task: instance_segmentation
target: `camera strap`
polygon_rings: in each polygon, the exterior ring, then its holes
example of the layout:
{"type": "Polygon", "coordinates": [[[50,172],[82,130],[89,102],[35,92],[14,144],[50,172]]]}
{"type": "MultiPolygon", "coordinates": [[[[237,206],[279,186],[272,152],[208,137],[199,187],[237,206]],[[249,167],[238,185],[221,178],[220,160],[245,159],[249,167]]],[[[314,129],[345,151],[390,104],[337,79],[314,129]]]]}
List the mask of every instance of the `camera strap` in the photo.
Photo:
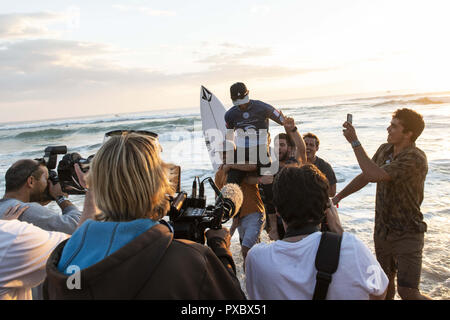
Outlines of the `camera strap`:
{"type": "Polygon", "coordinates": [[[174,233],[174,229],[172,225],[170,223],[163,219],[162,219],[158,221],[160,222],[159,223],[164,225],[168,228],[171,233],[174,233]]]}
{"type": "Polygon", "coordinates": [[[321,238],[315,261],[315,266],[317,270],[315,290],[314,293],[313,300],[325,300],[326,298],[329,286],[332,280],[332,275],[338,268],[342,236],[331,232],[323,232],[321,238]]]}

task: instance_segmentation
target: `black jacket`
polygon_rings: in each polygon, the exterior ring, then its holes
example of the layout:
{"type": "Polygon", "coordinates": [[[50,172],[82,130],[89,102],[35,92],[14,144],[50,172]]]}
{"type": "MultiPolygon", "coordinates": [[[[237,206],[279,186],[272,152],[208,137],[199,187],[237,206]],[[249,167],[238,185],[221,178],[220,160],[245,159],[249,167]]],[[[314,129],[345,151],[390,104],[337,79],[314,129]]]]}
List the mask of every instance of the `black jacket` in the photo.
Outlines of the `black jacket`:
{"type": "Polygon", "coordinates": [[[68,276],[58,271],[57,267],[64,247],[67,241],[62,242],[52,253],[47,263],[47,278],[44,284],[44,299],[51,299],[184,299],[188,300],[207,299],[246,299],[235,273],[235,266],[230,252],[225,246],[224,240],[216,238],[210,240],[209,245],[213,248],[214,252],[206,246],[186,240],[173,239],[173,235],[165,225],[161,224],[151,228],[103,260],[81,271],[80,276],[81,289],[69,289],[67,285],[68,276]]]}

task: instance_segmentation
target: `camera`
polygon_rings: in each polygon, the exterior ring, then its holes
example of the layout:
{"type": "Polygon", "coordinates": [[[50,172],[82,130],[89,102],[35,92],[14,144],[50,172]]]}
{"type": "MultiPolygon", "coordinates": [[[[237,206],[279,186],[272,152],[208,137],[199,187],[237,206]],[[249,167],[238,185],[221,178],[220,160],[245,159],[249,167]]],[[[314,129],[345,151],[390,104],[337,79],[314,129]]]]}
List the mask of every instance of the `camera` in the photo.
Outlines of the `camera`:
{"type": "Polygon", "coordinates": [[[79,153],[73,152],[75,153],[69,153],[63,156],[61,160],[58,164],[57,170],[62,189],[65,192],[69,194],[85,194],[85,189],[80,185],[75,169],[74,165],[79,164],[81,171],[85,173],[89,171],[90,164],[94,156],[95,155],[91,155],[87,158],[82,158],[79,153]]]}
{"type": "Polygon", "coordinates": [[[242,193],[240,189],[237,185],[231,184],[226,185],[220,191],[217,187],[212,179],[208,177],[200,183],[200,190],[198,198],[194,189],[191,197],[188,197],[187,193],[183,191],[179,192],[176,196],[170,198],[171,205],[168,215],[174,230],[174,238],[187,239],[202,244],[206,243],[204,233],[207,228],[216,229],[220,229],[223,223],[225,223],[235,216],[239,210],[242,203],[242,193]],[[206,206],[206,198],[204,195],[204,183],[206,179],[209,182],[217,197],[215,205],[206,206]]]}
{"type": "Polygon", "coordinates": [[[75,152],[73,153],[67,153],[67,146],[49,146],[44,151],[44,157],[40,159],[34,159],[45,164],[49,172],[49,178],[53,184],[60,183],[61,185],[62,191],[68,194],[85,194],[84,188],[80,185],[74,166],[77,162],[79,164],[82,171],[85,172],[89,171],[90,164],[94,155],[92,155],[87,158],[82,158],[80,154],[75,152]],[[57,158],[61,154],[65,155],[57,165],[57,158]]]}

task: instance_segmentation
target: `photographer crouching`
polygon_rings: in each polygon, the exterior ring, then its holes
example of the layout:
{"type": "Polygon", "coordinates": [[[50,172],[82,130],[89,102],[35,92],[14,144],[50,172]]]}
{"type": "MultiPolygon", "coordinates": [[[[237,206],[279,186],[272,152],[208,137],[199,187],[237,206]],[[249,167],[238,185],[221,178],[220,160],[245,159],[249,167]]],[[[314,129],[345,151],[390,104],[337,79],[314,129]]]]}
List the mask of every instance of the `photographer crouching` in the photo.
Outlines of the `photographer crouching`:
{"type": "Polygon", "coordinates": [[[62,232],[68,234],[72,234],[79,225],[81,214],[79,210],[67,199],[67,195],[64,194],[59,183],[54,184],[49,179],[49,172],[44,162],[28,159],[24,159],[16,162],[8,169],[5,175],[5,193],[3,199],[0,200],[0,217],[4,215],[8,208],[17,206],[21,207],[28,206],[29,208],[20,216],[19,220],[30,223],[45,230],[62,232]],[[53,200],[60,206],[62,214],[58,214],[44,206],[53,200]]]}
{"type": "MultiPolygon", "coordinates": [[[[44,297],[48,299],[246,299],[235,273],[235,266],[229,249],[230,237],[228,229],[208,230],[206,234],[209,247],[186,240],[174,239],[171,229],[162,219],[169,209],[170,205],[166,195],[173,191],[166,174],[166,166],[160,158],[158,140],[151,135],[124,132],[107,140],[95,155],[87,179],[87,191],[84,210],[92,210],[93,217],[97,206],[101,213],[94,219],[89,219],[74,233],[70,239],[60,244],[51,255],[47,264],[47,277],[44,289],[44,297]]],[[[80,174],[80,169],[76,165],[76,169],[80,174]]]]}

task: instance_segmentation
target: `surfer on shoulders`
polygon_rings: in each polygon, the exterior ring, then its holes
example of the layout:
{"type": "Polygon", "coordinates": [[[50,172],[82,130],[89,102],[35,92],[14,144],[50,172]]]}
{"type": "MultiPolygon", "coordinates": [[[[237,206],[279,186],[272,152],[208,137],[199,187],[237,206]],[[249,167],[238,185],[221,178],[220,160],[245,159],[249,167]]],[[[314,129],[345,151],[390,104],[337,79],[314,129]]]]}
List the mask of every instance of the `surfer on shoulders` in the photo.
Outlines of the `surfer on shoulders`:
{"type": "Polygon", "coordinates": [[[233,183],[240,184],[247,174],[248,171],[255,171],[265,167],[270,167],[271,163],[268,149],[269,135],[268,131],[270,119],[283,126],[285,119],[283,114],[272,106],[259,100],[253,100],[249,99],[249,91],[244,83],[236,82],[230,88],[231,98],[234,106],[226,112],[224,117],[227,129],[227,140],[234,140],[236,147],[236,152],[237,158],[236,165],[233,165],[228,174],[227,183],[233,183]]]}

